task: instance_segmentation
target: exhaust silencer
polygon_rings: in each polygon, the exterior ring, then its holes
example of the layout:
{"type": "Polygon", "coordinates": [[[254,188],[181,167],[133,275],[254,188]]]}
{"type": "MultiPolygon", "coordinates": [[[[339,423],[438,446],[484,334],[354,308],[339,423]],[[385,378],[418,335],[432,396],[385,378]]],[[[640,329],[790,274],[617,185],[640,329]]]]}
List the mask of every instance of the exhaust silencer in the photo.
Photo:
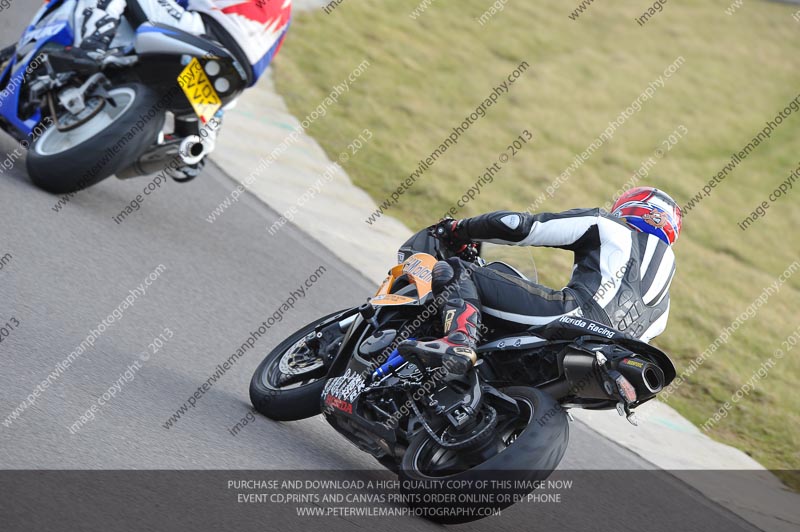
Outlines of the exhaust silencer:
{"type": "Polygon", "coordinates": [[[639,401],[651,398],[663,389],[665,380],[663,371],[657,365],[645,360],[634,358],[622,358],[616,368],[634,387],[639,401]]]}
{"type": "Polygon", "coordinates": [[[182,166],[192,166],[199,163],[207,153],[206,146],[201,142],[201,138],[196,135],[190,135],[179,141],[172,141],[153,147],[144,154],[134,163],[128,167],[117,172],[116,176],[120,179],[127,179],[161,172],[168,168],[176,169],[182,166]]]}
{"type": "Polygon", "coordinates": [[[568,394],[587,399],[614,399],[612,389],[606,389],[601,372],[597,365],[596,357],[589,353],[570,348],[563,360],[563,369],[569,388],[568,394]]]}
{"type": "MultiPolygon", "coordinates": [[[[563,366],[566,383],[569,387],[569,394],[585,399],[620,400],[616,392],[603,377],[603,373],[598,366],[596,356],[588,352],[575,349],[570,349],[563,359],[563,366]]],[[[626,357],[608,361],[606,367],[619,372],[632,384],[636,392],[637,403],[651,398],[663,389],[665,379],[663,371],[655,364],[637,357],[626,357]]]]}
{"type": "Polygon", "coordinates": [[[201,139],[198,135],[190,135],[182,140],[180,144],[179,153],[185,165],[190,166],[194,165],[200,162],[205,155],[205,146],[202,144],[201,139]]]}

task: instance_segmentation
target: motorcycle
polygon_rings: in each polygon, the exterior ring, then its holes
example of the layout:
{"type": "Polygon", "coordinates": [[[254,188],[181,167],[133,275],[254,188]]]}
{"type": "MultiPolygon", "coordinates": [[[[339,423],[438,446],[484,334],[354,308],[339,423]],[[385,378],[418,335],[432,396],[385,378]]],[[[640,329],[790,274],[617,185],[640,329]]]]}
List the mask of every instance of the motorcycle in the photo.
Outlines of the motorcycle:
{"type": "Polygon", "coordinates": [[[442,523],[459,523],[475,520],[496,511],[522,500],[557,468],[568,445],[568,409],[615,409],[635,424],[634,409],[653,398],[675,378],[675,368],[666,353],[608,326],[582,317],[563,316],[547,324],[522,330],[508,330],[509,325],[486,315],[477,352],[480,359],[464,378],[448,374],[445,368],[428,368],[418,359],[405,359],[396,349],[400,341],[408,338],[423,339],[442,337],[441,303],[431,290],[433,264],[456,255],[463,259],[467,269],[492,268],[508,276],[525,277],[505,262],[485,263],[476,244],[458,254],[435,237],[435,225],[414,235],[399,249],[397,266],[392,267],[377,292],[366,304],[327,315],[294,333],[270,352],[258,366],[249,385],[253,407],[269,418],[288,422],[323,414],[328,423],[353,444],[399,475],[406,504],[423,516],[442,523]],[[503,496],[486,497],[486,486],[503,486],[503,496]]]}
{"type": "Polygon", "coordinates": [[[90,57],[73,48],[76,42],[75,13],[78,0],[47,0],[17,43],[0,52],[0,128],[28,149],[27,171],[34,184],[52,193],[69,193],[91,186],[112,175],[124,179],[163,171],[178,182],[189,181],[201,173],[205,158],[213,149],[221,123],[222,109],[235,99],[248,84],[247,73],[228,51],[218,43],[164,25],[145,22],[135,26],[126,11],[108,53],[101,57],[90,57]]]}

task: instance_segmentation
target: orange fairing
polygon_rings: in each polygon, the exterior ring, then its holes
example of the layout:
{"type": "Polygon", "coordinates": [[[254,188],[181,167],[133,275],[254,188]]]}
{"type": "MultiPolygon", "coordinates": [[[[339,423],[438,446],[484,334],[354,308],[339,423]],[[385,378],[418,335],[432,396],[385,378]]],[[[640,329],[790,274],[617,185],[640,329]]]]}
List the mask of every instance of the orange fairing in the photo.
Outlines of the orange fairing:
{"type": "Polygon", "coordinates": [[[423,299],[431,291],[432,275],[432,270],[437,261],[435,257],[424,253],[417,253],[408,258],[404,262],[393,267],[379,288],[376,294],[370,301],[373,306],[401,305],[416,302],[423,299]],[[390,293],[393,285],[397,279],[405,275],[408,279],[409,283],[414,285],[417,290],[417,298],[402,296],[390,293]]]}

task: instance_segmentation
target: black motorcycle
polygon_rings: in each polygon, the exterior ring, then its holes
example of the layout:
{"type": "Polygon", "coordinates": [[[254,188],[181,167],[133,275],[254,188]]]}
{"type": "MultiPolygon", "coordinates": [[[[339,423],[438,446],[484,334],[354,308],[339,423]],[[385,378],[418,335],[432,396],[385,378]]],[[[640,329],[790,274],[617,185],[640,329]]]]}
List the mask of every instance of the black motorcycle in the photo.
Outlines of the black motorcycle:
{"type": "MultiPolygon", "coordinates": [[[[283,341],[258,365],[249,387],[253,406],[270,419],[286,421],[302,419],[321,414],[342,435],[400,477],[408,506],[422,510],[421,515],[443,523],[468,522],[489,514],[478,509],[500,510],[520,500],[556,469],[568,445],[568,408],[616,409],[635,425],[634,408],[651,399],[675,378],[675,368],[666,353],[603,324],[580,317],[562,317],[546,325],[511,332],[500,322],[486,315],[477,365],[464,377],[455,377],[441,368],[426,367],[420,360],[406,360],[395,348],[404,339],[440,338],[443,334],[439,312],[442,302],[430,291],[434,263],[455,255],[427,229],[416,234],[399,249],[399,264],[393,267],[374,297],[360,307],[340,311],[313,322],[283,341]],[[481,496],[489,480],[504,481],[512,494],[494,498],[481,496]],[[462,486],[452,498],[441,495],[450,486],[462,486]]],[[[492,268],[512,277],[523,275],[503,262],[485,263],[474,244],[462,258],[468,259],[470,268],[492,268]]]]}
{"type": "Polygon", "coordinates": [[[21,143],[28,151],[26,164],[29,176],[36,185],[52,193],[69,193],[91,186],[112,175],[125,179],[163,171],[177,182],[189,181],[201,172],[206,156],[214,150],[216,137],[221,126],[221,109],[237,98],[251,81],[247,72],[223,46],[209,38],[202,38],[165,25],[123,18],[107,55],[94,59],[77,53],[73,46],[75,32],[75,10],[80,7],[75,0],[50,0],[42,6],[17,43],[0,51],[0,128],[21,143]]]}

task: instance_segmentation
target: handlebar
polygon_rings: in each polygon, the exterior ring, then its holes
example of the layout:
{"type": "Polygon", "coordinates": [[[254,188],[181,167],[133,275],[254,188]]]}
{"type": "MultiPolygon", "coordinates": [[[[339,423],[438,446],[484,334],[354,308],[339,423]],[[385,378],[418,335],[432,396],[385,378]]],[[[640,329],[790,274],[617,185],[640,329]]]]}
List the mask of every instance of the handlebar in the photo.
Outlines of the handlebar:
{"type": "Polygon", "coordinates": [[[447,233],[440,224],[436,224],[429,227],[428,231],[447,252],[452,256],[456,256],[467,262],[476,262],[480,257],[481,246],[479,242],[470,241],[467,243],[456,243],[452,242],[447,239],[447,233]]]}

